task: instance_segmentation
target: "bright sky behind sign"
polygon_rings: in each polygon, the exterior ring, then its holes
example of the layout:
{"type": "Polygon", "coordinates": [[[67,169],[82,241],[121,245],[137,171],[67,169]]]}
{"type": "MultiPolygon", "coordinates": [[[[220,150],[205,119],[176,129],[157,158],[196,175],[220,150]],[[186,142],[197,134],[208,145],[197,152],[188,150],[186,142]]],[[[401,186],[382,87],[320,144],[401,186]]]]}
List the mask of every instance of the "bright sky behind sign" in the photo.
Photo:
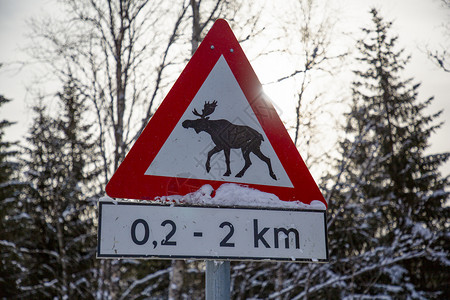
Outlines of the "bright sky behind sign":
{"type": "MultiPolygon", "coordinates": [[[[355,40],[362,27],[370,23],[369,9],[375,7],[379,9],[382,16],[394,22],[394,30],[399,36],[400,45],[406,48],[406,54],[412,54],[412,59],[406,71],[406,77],[414,77],[415,81],[421,82],[420,98],[425,99],[434,95],[436,99],[430,109],[434,112],[444,108],[443,120],[450,120],[450,101],[448,101],[448,88],[450,80],[450,73],[446,73],[438,68],[426,57],[425,48],[437,49],[448,44],[448,35],[444,34],[443,27],[448,23],[450,11],[442,6],[442,1],[404,0],[393,1],[381,0],[345,0],[341,1],[329,1],[327,7],[336,11],[332,14],[337,18],[335,34],[344,31],[349,39],[338,38],[338,46],[353,49],[355,40]]],[[[20,1],[0,1],[0,39],[2,43],[0,50],[0,63],[4,64],[0,71],[0,93],[13,101],[1,107],[0,118],[18,122],[6,130],[6,139],[15,141],[23,139],[31,119],[29,108],[34,98],[30,91],[30,87],[35,88],[35,77],[42,78],[42,64],[32,64],[25,66],[19,62],[25,62],[30,59],[23,50],[31,43],[26,34],[29,30],[28,20],[32,17],[61,14],[55,1],[43,0],[22,0],[20,1]]],[[[271,82],[290,73],[286,67],[294,67],[291,60],[283,58],[284,51],[292,51],[290,45],[280,45],[283,52],[267,55],[267,59],[253,61],[253,56],[249,56],[258,75],[263,83],[271,82]]],[[[284,122],[292,125],[292,115],[288,115],[293,108],[295,100],[295,84],[286,82],[263,86],[266,91],[284,113],[280,115],[284,122]]],[[[450,133],[450,122],[446,122],[431,138],[432,145],[428,152],[432,153],[450,151],[447,137],[450,133]]],[[[40,91],[47,95],[53,95],[60,91],[61,85],[48,82],[46,86],[39,86],[40,91]]],[[[334,77],[334,85],[346,88],[352,79],[351,74],[342,79],[342,73],[334,77]]],[[[252,39],[247,42],[247,49],[255,49],[259,47],[256,40],[252,39]]],[[[450,160],[442,169],[444,174],[448,174],[450,169],[450,160]]],[[[277,1],[267,2],[280,9],[277,1]]],[[[272,23],[263,33],[276,26],[272,23]]],[[[284,20],[282,14],[278,23],[282,24],[284,20]]],[[[347,69],[351,72],[352,66],[350,61],[347,69]]],[[[323,86],[319,79],[317,85],[323,86]]]]}

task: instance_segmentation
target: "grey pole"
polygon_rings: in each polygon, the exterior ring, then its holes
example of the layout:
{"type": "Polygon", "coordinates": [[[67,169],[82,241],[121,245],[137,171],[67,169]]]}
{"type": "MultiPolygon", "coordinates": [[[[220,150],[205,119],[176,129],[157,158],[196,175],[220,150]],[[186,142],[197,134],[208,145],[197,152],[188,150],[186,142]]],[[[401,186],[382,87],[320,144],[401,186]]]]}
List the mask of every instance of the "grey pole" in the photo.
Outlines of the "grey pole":
{"type": "Polygon", "coordinates": [[[206,300],[230,300],[230,261],[211,261],[207,260],[206,263],[206,286],[205,290],[206,300]]]}

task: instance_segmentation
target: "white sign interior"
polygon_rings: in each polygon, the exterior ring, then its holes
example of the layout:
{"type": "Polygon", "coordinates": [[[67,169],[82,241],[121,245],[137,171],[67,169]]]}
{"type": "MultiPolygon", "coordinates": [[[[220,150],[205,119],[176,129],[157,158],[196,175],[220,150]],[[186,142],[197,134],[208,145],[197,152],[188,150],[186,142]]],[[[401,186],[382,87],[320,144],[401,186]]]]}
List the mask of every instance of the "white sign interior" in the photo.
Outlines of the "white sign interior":
{"type": "MultiPolygon", "coordinates": [[[[146,175],[213,180],[274,186],[293,187],[291,182],[246,98],[224,57],[221,56],[172,132],[146,171],[146,175]],[[262,154],[270,159],[273,172],[275,176],[271,176],[266,162],[253,153],[250,153],[251,165],[241,177],[236,176],[245,164],[243,153],[239,147],[230,150],[230,174],[224,176],[227,170],[224,152],[222,151],[212,154],[209,171],[205,169],[208,153],[216,146],[211,136],[207,132],[199,130],[199,126],[183,127],[183,122],[187,120],[193,121],[201,119],[213,121],[220,120],[226,120],[234,125],[250,127],[255,136],[261,134],[260,149],[262,154]],[[209,102],[209,109],[204,105],[209,102]],[[198,114],[194,115],[194,109],[198,114]]],[[[220,138],[230,143],[229,133],[222,131],[220,138]]],[[[239,139],[236,134],[232,139],[239,139]]],[[[246,134],[241,132],[241,137],[246,134]]]]}
{"type": "Polygon", "coordinates": [[[123,203],[100,202],[99,213],[98,258],[120,258],[124,257],[147,258],[157,258],[254,260],[315,261],[320,262],[328,262],[325,210],[277,210],[242,208],[187,207],[121,202],[123,203]]]}

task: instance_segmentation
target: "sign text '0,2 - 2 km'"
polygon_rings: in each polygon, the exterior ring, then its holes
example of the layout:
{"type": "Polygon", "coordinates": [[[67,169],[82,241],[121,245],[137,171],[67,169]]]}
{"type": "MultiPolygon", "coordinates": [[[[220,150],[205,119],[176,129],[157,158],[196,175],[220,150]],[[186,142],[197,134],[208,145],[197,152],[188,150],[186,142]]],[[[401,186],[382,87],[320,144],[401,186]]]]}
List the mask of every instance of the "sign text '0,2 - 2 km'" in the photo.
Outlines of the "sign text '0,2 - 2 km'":
{"type": "Polygon", "coordinates": [[[111,258],[133,257],[138,258],[182,258],[248,260],[279,260],[303,262],[308,261],[324,262],[328,260],[326,245],[325,212],[321,210],[273,210],[242,208],[188,207],[133,203],[124,203],[100,202],[100,211],[98,257],[111,258]]]}

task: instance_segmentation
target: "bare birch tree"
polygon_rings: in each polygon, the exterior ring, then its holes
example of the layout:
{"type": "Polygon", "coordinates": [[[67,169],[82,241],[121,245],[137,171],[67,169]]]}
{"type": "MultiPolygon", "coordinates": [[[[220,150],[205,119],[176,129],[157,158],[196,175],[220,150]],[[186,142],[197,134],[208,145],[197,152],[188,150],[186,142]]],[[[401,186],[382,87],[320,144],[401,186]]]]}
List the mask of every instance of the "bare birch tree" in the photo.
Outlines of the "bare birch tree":
{"type": "Polygon", "coordinates": [[[60,2],[65,12],[63,20],[36,20],[32,22],[34,46],[30,51],[35,58],[47,63],[59,78],[65,78],[68,68],[79,82],[82,91],[90,100],[95,113],[99,130],[99,140],[104,163],[104,183],[108,180],[112,171],[116,169],[137,135],[145,126],[162,97],[162,90],[169,84],[165,80],[164,73],[171,64],[170,52],[176,41],[179,34],[181,21],[187,10],[185,2],[180,1],[178,5],[164,5],[164,1],[152,2],[148,1],[86,0],[80,1],[64,0],[60,2]],[[161,30],[168,27],[172,30],[161,30]]]}
{"type": "MultiPolygon", "coordinates": [[[[31,22],[33,45],[29,50],[39,62],[45,62],[51,72],[49,78],[66,79],[69,73],[73,76],[80,93],[88,99],[92,114],[90,117],[96,120],[98,145],[100,149],[103,173],[99,184],[104,185],[123,159],[130,147],[145,127],[157,106],[183,66],[194,52],[214,21],[220,17],[229,19],[232,25],[246,34],[240,39],[244,41],[254,34],[259,14],[255,12],[245,15],[251,5],[232,0],[218,0],[202,1],[194,0],[171,3],[162,0],[154,2],[146,0],[63,0],[59,2],[64,13],[50,18],[35,20],[31,22]],[[233,22],[234,18],[240,20],[239,27],[233,22]]],[[[124,280],[121,263],[114,261],[102,261],[98,274],[99,298],[119,297],[122,290],[126,294],[142,292],[146,295],[157,288],[142,288],[151,280],[155,280],[167,276],[167,272],[158,272],[158,276],[147,276],[131,285],[129,280],[124,280]]],[[[169,288],[169,296],[177,300],[182,296],[185,265],[183,261],[178,261],[173,265],[169,288]]]]}
{"type": "MultiPolygon", "coordinates": [[[[336,96],[330,99],[327,93],[327,88],[318,84],[319,80],[324,82],[326,76],[331,77],[343,64],[343,60],[347,55],[346,51],[333,49],[337,34],[335,27],[337,20],[337,14],[328,2],[313,0],[296,0],[287,2],[285,10],[281,10],[285,15],[281,24],[282,31],[284,35],[280,40],[286,47],[285,55],[289,56],[291,71],[274,82],[278,83],[288,80],[293,80],[296,86],[295,115],[292,126],[294,144],[302,149],[302,155],[309,167],[318,163],[322,154],[318,155],[317,147],[312,147],[320,142],[321,123],[320,117],[330,112],[323,108],[337,102],[336,96]]],[[[333,118],[331,114],[327,118],[333,118]]]]}
{"type": "MultiPolygon", "coordinates": [[[[191,55],[193,55],[209,29],[218,18],[224,18],[232,21],[240,12],[242,10],[246,12],[249,11],[246,6],[238,1],[232,0],[212,0],[208,1],[194,0],[189,0],[190,14],[187,14],[186,27],[190,27],[191,36],[187,35],[186,38],[190,39],[191,51],[191,55]]],[[[172,262],[172,269],[169,288],[169,299],[181,299],[183,294],[184,280],[184,276],[186,272],[186,262],[182,260],[176,260],[172,262]]],[[[247,26],[251,29],[250,32],[254,33],[254,29],[257,23],[258,14],[250,14],[244,18],[241,26],[247,26]]],[[[247,34],[246,40],[251,36],[251,34],[247,34]]],[[[231,27],[235,24],[231,21],[231,27]]]]}
{"type": "MultiPolygon", "coordinates": [[[[448,42],[447,45],[441,45],[441,49],[437,50],[427,50],[427,53],[430,59],[441,69],[446,72],[450,72],[450,54],[448,51],[448,42]]],[[[450,36],[450,21],[449,21],[444,24],[443,25],[443,33],[447,38],[447,43],[450,36]]],[[[450,0],[441,0],[442,4],[442,6],[450,12],[450,0]]]]}
{"type": "MultiPolygon", "coordinates": [[[[145,126],[162,97],[162,91],[168,83],[165,73],[172,63],[170,55],[179,35],[180,25],[188,7],[183,0],[174,5],[169,5],[163,1],[152,2],[147,0],[64,0],[60,2],[62,13],[60,18],[56,16],[46,19],[35,20],[31,22],[33,45],[30,49],[31,54],[39,61],[47,64],[54,78],[64,80],[70,72],[75,80],[80,93],[88,99],[92,114],[90,117],[96,119],[99,146],[102,160],[103,179],[99,181],[100,185],[104,185],[123,159],[131,144],[145,126]]],[[[98,276],[98,298],[117,297],[127,281],[119,281],[121,272],[119,261],[101,261],[98,276]]]]}
{"type": "MultiPolygon", "coordinates": [[[[320,77],[324,75],[331,77],[337,68],[341,66],[347,53],[341,50],[337,51],[332,49],[335,36],[335,24],[337,20],[326,3],[314,0],[296,0],[283,3],[283,7],[278,5],[273,8],[273,13],[280,17],[274,17],[280,27],[280,33],[276,38],[276,43],[265,54],[269,55],[275,52],[289,58],[290,68],[283,76],[270,82],[270,86],[287,81],[293,81],[296,87],[294,119],[287,124],[293,132],[293,138],[295,145],[301,149],[301,153],[309,167],[318,165],[323,159],[322,152],[317,150],[316,144],[320,142],[321,133],[323,129],[321,124],[323,115],[327,113],[326,106],[331,106],[336,99],[329,100],[326,87],[321,87],[318,83],[320,77]]],[[[291,264],[255,263],[246,263],[244,268],[241,263],[233,268],[232,281],[235,286],[233,296],[237,299],[245,299],[250,297],[276,299],[291,299],[291,291],[301,287],[308,291],[311,287],[314,278],[321,275],[316,266],[291,264]],[[269,296],[263,293],[268,290],[272,290],[269,296]]],[[[309,292],[306,292],[305,300],[309,292]]]]}

